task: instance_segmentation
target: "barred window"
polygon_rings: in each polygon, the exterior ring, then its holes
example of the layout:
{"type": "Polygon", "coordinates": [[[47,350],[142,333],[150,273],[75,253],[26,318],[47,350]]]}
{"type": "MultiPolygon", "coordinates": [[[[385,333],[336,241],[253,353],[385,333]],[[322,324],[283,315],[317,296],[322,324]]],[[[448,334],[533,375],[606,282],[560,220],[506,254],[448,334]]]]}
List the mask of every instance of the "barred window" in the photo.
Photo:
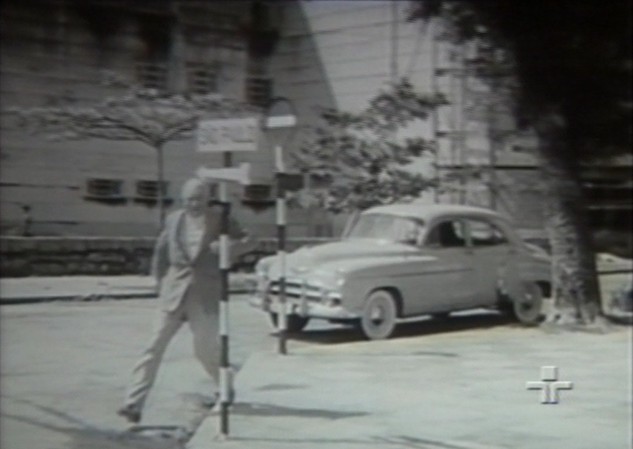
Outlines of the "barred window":
{"type": "MultiPolygon", "coordinates": [[[[154,199],[158,198],[159,188],[159,182],[151,180],[140,180],[136,182],[136,196],[140,198],[154,199]]],[[[162,194],[163,198],[167,196],[168,190],[168,182],[164,181],[162,183],[162,194]]]]}
{"type": "Polygon", "coordinates": [[[272,189],[271,185],[257,184],[245,186],[241,202],[243,205],[256,211],[261,211],[269,208],[275,206],[275,199],[271,197],[272,189]]]}
{"type": "Polygon", "coordinates": [[[218,198],[218,184],[216,183],[213,183],[209,184],[209,198],[212,200],[214,200],[218,198]]]}
{"type": "Polygon", "coordinates": [[[272,189],[270,185],[258,184],[253,184],[245,186],[244,191],[244,195],[246,199],[251,200],[265,200],[270,198],[272,189]]]}
{"type": "Polygon", "coordinates": [[[187,77],[188,87],[191,92],[198,94],[204,94],[216,92],[218,91],[218,79],[216,66],[211,64],[195,63],[187,63],[187,77]]]}
{"type": "Polygon", "coordinates": [[[272,95],[273,86],[272,79],[268,77],[256,76],[249,76],[246,81],[246,100],[249,104],[262,107],[266,107],[270,102],[272,95]]]}
{"type": "Polygon", "coordinates": [[[119,203],[127,201],[123,194],[123,181],[118,179],[96,178],[89,178],[86,182],[84,199],[88,200],[111,203],[119,203]]]}
{"type": "Polygon", "coordinates": [[[122,186],[123,182],[121,180],[97,178],[87,179],[87,193],[89,196],[106,198],[118,197],[122,196],[122,186]]]}
{"type": "Polygon", "coordinates": [[[167,69],[164,64],[148,63],[137,63],[136,68],[138,82],[143,88],[152,89],[156,89],[161,91],[167,89],[167,69]]]}
{"type": "Polygon", "coordinates": [[[169,182],[165,181],[161,183],[155,180],[137,180],[135,184],[135,192],[133,200],[135,203],[139,203],[149,207],[157,206],[158,202],[159,187],[162,183],[162,203],[168,205],[172,203],[173,199],[169,195],[169,182]]]}

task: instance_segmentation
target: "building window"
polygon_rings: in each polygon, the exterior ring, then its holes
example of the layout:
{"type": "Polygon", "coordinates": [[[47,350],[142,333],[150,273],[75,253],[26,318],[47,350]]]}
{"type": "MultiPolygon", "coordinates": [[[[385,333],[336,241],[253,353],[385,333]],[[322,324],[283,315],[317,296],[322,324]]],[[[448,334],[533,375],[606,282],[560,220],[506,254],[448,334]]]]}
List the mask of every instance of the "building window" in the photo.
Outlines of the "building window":
{"type": "Polygon", "coordinates": [[[259,184],[245,185],[241,203],[245,206],[254,210],[259,211],[272,207],[276,204],[275,199],[271,197],[272,191],[272,187],[269,185],[259,184]]]}
{"type": "Polygon", "coordinates": [[[216,183],[213,183],[209,184],[209,198],[211,202],[212,202],[218,199],[218,184],[216,183]]]}
{"type": "Polygon", "coordinates": [[[167,70],[165,64],[143,63],[137,63],[136,70],[138,83],[144,88],[149,89],[155,89],[161,91],[167,90],[167,70]]]}
{"type": "Polygon", "coordinates": [[[272,81],[269,77],[255,76],[248,76],[246,83],[246,101],[250,104],[256,106],[265,107],[269,104],[272,97],[272,90],[273,86],[272,81]]]}
{"type": "MultiPolygon", "coordinates": [[[[149,198],[157,198],[159,191],[159,181],[141,180],[136,182],[136,196],[140,197],[149,198]]],[[[167,196],[168,188],[168,182],[164,181],[160,184],[162,184],[162,195],[163,197],[167,196]]]]}
{"type": "Polygon", "coordinates": [[[87,179],[86,188],[85,199],[103,202],[117,203],[126,201],[126,200],[122,193],[123,181],[117,179],[95,178],[87,179]]]}
{"type": "Polygon", "coordinates": [[[199,63],[189,63],[187,66],[187,81],[189,90],[193,93],[198,94],[203,94],[218,92],[218,82],[217,69],[215,65],[199,63]]]}
{"type": "MultiPolygon", "coordinates": [[[[135,202],[144,203],[150,205],[155,204],[158,200],[160,183],[158,181],[150,180],[138,180],[136,183],[136,189],[134,199],[135,202]]],[[[169,183],[166,181],[162,181],[162,197],[163,203],[170,203],[173,201],[168,195],[168,191],[169,183]]]]}

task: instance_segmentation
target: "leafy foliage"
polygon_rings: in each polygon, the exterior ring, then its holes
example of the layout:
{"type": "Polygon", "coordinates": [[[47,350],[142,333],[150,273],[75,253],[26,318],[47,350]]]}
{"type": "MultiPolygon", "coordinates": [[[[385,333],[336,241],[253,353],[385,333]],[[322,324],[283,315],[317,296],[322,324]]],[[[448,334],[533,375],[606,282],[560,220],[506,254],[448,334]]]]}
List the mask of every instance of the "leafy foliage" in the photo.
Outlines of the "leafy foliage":
{"type": "Polygon", "coordinates": [[[302,170],[323,181],[327,185],[326,194],[320,197],[323,206],[334,212],[355,210],[417,197],[424,190],[433,185],[433,181],[405,169],[415,158],[434,151],[434,142],[418,137],[402,137],[402,131],[420,121],[426,120],[433,108],[444,102],[443,98],[417,93],[408,81],[404,80],[388,90],[382,91],[369,102],[369,106],[363,111],[356,113],[327,109],[322,114],[323,125],[315,129],[312,137],[293,153],[296,165],[302,170]]]}
{"type": "Polygon", "coordinates": [[[449,33],[458,41],[477,40],[485,42],[492,48],[502,51],[511,59],[520,85],[518,101],[523,118],[533,124],[540,115],[552,111],[564,118],[567,143],[565,157],[589,160],[631,151],[631,81],[632,69],[631,6],[628,0],[612,0],[605,2],[594,0],[549,0],[527,1],[485,0],[480,1],[458,0],[417,0],[410,19],[440,17],[450,27],[449,33]]]}
{"type": "MultiPolygon", "coordinates": [[[[190,138],[196,130],[198,122],[202,119],[243,116],[247,114],[251,115],[260,111],[242,103],[216,95],[196,95],[163,93],[150,89],[130,88],[127,94],[120,97],[109,98],[95,105],[79,105],[71,103],[60,105],[24,109],[14,108],[9,111],[15,118],[15,126],[29,131],[35,134],[43,134],[54,140],[73,140],[100,139],[112,141],[131,141],[143,143],[155,150],[157,158],[157,178],[159,186],[164,184],[163,147],[169,142],[190,138]]],[[[159,225],[162,229],[165,214],[162,188],[158,189],[159,225]]]]}
{"type": "Polygon", "coordinates": [[[73,104],[12,110],[17,118],[17,125],[37,134],[44,134],[55,140],[65,140],[100,139],[118,141],[137,141],[155,148],[161,147],[168,142],[189,138],[195,129],[199,120],[205,118],[234,117],[257,111],[239,102],[214,95],[163,94],[151,89],[131,89],[126,95],[107,99],[97,105],[83,106],[73,104]]]}

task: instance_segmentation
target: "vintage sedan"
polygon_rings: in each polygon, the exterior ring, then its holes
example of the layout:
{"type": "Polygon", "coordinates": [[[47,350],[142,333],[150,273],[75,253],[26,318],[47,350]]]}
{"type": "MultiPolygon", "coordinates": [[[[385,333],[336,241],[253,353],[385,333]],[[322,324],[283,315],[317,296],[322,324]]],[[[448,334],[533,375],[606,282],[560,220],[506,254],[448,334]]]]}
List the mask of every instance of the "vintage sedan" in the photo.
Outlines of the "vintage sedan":
{"type": "Polygon", "coordinates": [[[279,299],[281,273],[285,270],[284,285],[288,332],[300,332],[311,318],[358,324],[368,339],[384,339],[391,335],[399,320],[426,315],[445,317],[451,312],[475,308],[497,308],[513,313],[518,320],[526,324],[535,324],[541,319],[542,300],[550,294],[550,261],[547,255],[524,243],[506,218],[488,209],[456,205],[395,204],[375,207],[364,211],[339,241],[301,248],[287,255],[283,271],[278,256],[265,257],[255,266],[258,277],[257,288],[250,300],[251,304],[269,313],[275,323],[281,308],[279,299]]]}

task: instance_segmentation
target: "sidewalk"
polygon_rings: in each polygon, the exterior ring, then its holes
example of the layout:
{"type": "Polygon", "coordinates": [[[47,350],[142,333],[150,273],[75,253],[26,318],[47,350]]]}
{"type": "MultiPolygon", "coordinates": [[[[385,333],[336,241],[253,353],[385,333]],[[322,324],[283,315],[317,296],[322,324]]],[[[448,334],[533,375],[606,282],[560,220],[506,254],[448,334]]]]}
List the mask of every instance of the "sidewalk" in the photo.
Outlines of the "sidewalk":
{"type": "MultiPolygon", "coordinates": [[[[103,299],[117,299],[150,298],[156,296],[154,279],[149,276],[71,276],[47,277],[0,278],[0,304],[20,304],[56,300],[80,300],[85,301],[103,299]]],[[[237,273],[230,276],[230,287],[231,293],[240,293],[248,291],[254,275],[237,273]]]]}
{"type": "MultiPolygon", "coordinates": [[[[272,353],[261,353],[250,358],[236,379],[237,400],[230,417],[230,438],[225,441],[218,441],[218,416],[208,416],[188,444],[189,449],[233,448],[256,449],[366,449],[371,448],[464,449],[499,448],[536,449],[625,449],[631,446],[631,327],[614,326],[605,334],[570,332],[551,334],[539,329],[512,325],[487,328],[464,328],[425,332],[430,323],[419,323],[414,336],[385,341],[365,342],[350,334],[347,342],[307,345],[289,342],[290,355],[282,356],[272,353]],[[541,392],[526,390],[526,381],[540,381],[542,366],[558,366],[559,380],[574,382],[572,391],[561,391],[559,404],[540,404],[541,392]]],[[[304,337],[318,343],[320,336],[304,337]]],[[[346,340],[345,333],[335,338],[346,340]]]]}

